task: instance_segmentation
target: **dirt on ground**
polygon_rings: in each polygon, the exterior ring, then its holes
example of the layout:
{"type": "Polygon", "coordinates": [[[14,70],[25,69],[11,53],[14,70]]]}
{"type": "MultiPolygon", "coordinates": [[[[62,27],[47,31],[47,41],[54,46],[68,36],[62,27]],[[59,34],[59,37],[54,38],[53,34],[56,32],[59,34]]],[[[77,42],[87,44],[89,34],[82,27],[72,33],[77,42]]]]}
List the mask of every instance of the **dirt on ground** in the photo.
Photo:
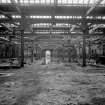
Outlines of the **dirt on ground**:
{"type": "MultiPolygon", "coordinates": [[[[35,64],[35,63],[31,65],[25,65],[25,67],[20,69],[15,70],[11,70],[3,71],[1,72],[9,73],[13,73],[13,75],[7,76],[0,76],[0,105],[105,105],[105,73],[97,72],[98,73],[94,72],[95,73],[88,72],[89,71],[88,68],[83,68],[79,66],[76,64],[70,64],[66,65],[62,63],[56,64],[57,63],[53,63],[48,65],[35,64]]],[[[93,69],[91,66],[89,69],[93,69]]],[[[99,69],[100,71],[102,70],[100,69],[99,69]]]]}

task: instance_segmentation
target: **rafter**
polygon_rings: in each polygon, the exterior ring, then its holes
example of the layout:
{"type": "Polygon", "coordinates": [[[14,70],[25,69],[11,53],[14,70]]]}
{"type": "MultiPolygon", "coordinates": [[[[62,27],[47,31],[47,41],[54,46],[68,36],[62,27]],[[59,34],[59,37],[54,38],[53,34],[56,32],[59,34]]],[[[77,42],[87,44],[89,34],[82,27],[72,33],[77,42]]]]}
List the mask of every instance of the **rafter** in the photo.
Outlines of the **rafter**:
{"type": "Polygon", "coordinates": [[[0,14],[2,14],[8,18],[11,19],[13,18],[5,12],[1,10],[0,9],[0,14]]]}
{"type": "Polygon", "coordinates": [[[91,0],[88,0],[88,6],[90,2],[90,1],[91,0]]]}
{"type": "Polygon", "coordinates": [[[90,30],[89,31],[90,34],[98,28],[104,25],[102,24],[97,25],[96,27],[94,27],[90,30]]]}
{"type": "Polygon", "coordinates": [[[21,14],[21,11],[18,5],[19,4],[16,4],[15,0],[11,0],[11,2],[16,8],[19,14],[21,14]]]}
{"type": "MultiPolygon", "coordinates": [[[[7,17],[8,19],[7,20],[11,22],[9,23],[12,23],[17,26],[19,25],[15,23],[14,22],[12,18],[12,16],[1,10],[0,9],[0,13],[7,17]]],[[[1,21],[0,24],[2,22],[3,23],[5,22],[1,21]]]]}
{"type": "Polygon", "coordinates": [[[74,25],[72,25],[72,29],[71,27],[70,32],[75,31],[73,30],[77,27],[74,25]]]}
{"type": "Polygon", "coordinates": [[[6,28],[10,31],[12,31],[12,29],[3,23],[0,23],[0,25],[6,28]]]}
{"type": "Polygon", "coordinates": [[[90,9],[86,12],[86,16],[90,14],[95,8],[96,7],[104,0],[99,0],[94,4],[92,5],[90,9]]]}

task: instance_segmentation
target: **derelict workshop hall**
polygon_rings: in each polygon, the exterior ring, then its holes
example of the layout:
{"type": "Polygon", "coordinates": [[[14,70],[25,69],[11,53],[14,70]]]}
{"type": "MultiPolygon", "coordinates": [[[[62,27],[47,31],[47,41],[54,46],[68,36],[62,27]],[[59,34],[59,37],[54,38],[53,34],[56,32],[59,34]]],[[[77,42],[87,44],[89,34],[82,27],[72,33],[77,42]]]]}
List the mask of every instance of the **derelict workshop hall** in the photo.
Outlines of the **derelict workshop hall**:
{"type": "Polygon", "coordinates": [[[105,105],[105,0],[0,0],[0,105],[105,105]]]}

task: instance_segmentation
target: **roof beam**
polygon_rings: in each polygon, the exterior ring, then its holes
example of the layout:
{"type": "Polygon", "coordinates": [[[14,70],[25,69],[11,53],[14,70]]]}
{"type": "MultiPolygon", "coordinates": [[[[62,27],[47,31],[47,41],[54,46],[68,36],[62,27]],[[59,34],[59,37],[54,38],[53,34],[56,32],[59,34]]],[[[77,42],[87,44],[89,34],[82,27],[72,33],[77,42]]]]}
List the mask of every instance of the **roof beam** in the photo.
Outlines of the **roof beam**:
{"type": "MultiPolygon", "coordinates": [[[[7,17],[8,19],[6,20],[10,22],[8,23],[13,23],[14,25],[19,26],[18,24],[14,23],[14,22],[11,16],[7,14],[1,10],[0,9],[0,13],[7,17]]],[[[0,23],[6,23],[8,22],[2,21],[0,21],[0,23]]]]}
{"type": "Polygon", "coordinates": [[[104,25],[102,24],[100,24],[96,26],[90,30],[89,29],[89,33],[92,33],[94,31],[98,28],[104,25]]]}
{"type": "MultiPolygon", "coordinates": [[[[98,0],[98,2],[97,0],[95,4],[91,6],[91,8],[87,11],[86,16],[90,14],[95,8],[95,7],[99,5],[103,0],[98,0]]],[[[91,33],[101,25],[99,25],[93,28],[94,29],[89,30],[89,33],[91,33]]]]}
{"type": "Polygon", "coordinates": [[[53,30],[53,26],[55,23],[55,15],[57,4],[57,0],[54,0],[54,6],[52,8],[52,14],[51,15],[52,19],[52,23],[50,27],[50,32],[51,34],[53,30]]]}
{"type": "Polygon", "coordinates": [[[76,27],[76,25],[72,25],[72,29],[71,27],[70,32],[74,31],[74,30],[76,27]]]}
{"type": "Polygon", "coordinates": [[[95,4],[94,3],[88,11],[87,10],[86,16],[90,14],[94,9],[94,8],[100,4],[103,0],[98,0],[95,4]]]}
{"type": "Polygon", "coordinates": [[[88,6],[90,2],[90,1],[91,0],[88,0],[88,6]]]}
{"type": "MultiPolygon", "coordinates": [[[[14,25],[19,26],[17,24],[13,22],[12,16],[8,15],[8,14],[1,10],[0,9],[0,13],[7,17],[9,20],[7,21],[11,21],[14,25]]],[[[2,20],[0,23],[3,22],[4,23],[2,20]]]]}
{"type": "MultiPolygon", "coordinates": [[[[50,30],[50,27],[36,27],[38,28],[33,28],[33,30],[38,31],[46,30],[46,31],[50,30]]],[[[53,26],[52,31],[55,30],[59,30],[64,31],[65,30],[69,30],[69,27],[54,27],[53,26]]]]}
{"type": "MultiPolygon", "coordinates": [[[[47,15],[51,16],[52,12],[52,9],[53,5],[34,5],[28,6],[17,4],[20,9],[22,13],[26,14],[27,16],[34,15],[44,15],[49,16],[47,15]]],[[[75,6],[65,6],[59,5],[58,7],[57,5],[56,12],[56,16],[82,16],[84,14],[85,16],[87,9],[88,11],[90,7],[88,6],[81,6],[81,9],[79,5],[75,6]]],[[[95,14],[95,16],[104,16],[105,12],[105,11],[102,10],[105,9],[105,8],[104,6],[100,7],[102,6],[98,6],[94,11],[95,12],[91,14],[91,16],[95,14]],[[101,11],[98,11],[99,10],[101,11]]],[[[8,14],[13,14],[15,15],[20,14],[16,11],[18,10],[8,10],[8,14]]],[[[3,8],[7,8],[8,7],[9,9],[9,5],[12,6],[10,5],[12,4],[4,5],[6,4],[1,5],[0,3],[0,7],[4,6],[3,7],[3,8]]],[[[11,8],[15,8],[17,7],[13,7],[11,8]]]]}
{"type": "MultiPolygon", "coordinates": [[[[72,34],[64,33],[66,34],[62,33],[57,33],[59,34],[53,34],[50,36],[53,36],[53,35],[56,36],[56,35],[61,36],[66,36],[64,35],[71,36],[83,36],[83,34],[72,34]]],[[[51,35],[48,33],[49,34],[45,34],[43,33],[44,34],[40,34],[32,33],[34,34],[30,33],[26,33],[23,35],[28,36],[38,36],[36,37],[41,36],[45,36],[43,35],[48,36],[49,36],[51,35]]],[[[105,36],[104,34],[88,34],[85,36],[105,36]]]]}
{"type": "Polygon", "coordinates": [[[6,13],[4,11],[0,10],[0,13],[6,16],[7,18],[12,19],[12,17],[6,13]]]}
{"type": "MultiPolygon", "coordinates": [[[[105,23],[105,19],[85,19],[87,20],[79,19],[55,19],[55,22],[58,23],[67,23],[71,24],[80,23],[84,21],[87,23],[95,24],[94,23],[96,24],[100,24],[105,23]]],[[[52,21],[52,19],[25,19],[31,23],[29,24],[43,23],[51,23],[52,21]]],[[[0,23],[12,23],[12,21],[10,19],[2,18],[0,19],[0,23]]],[[[13,22],[21,22],[21,19],[13,19],[13,22]]]]}
{"type": "MultiPolygon", "coordinates": [[[[28,37],[35,37],[46,36],[50,36],[48,37],[53,36],[51,37],[56,36],[60,36],[58,37],[67,36],[83,36],[83,34],[82,34],[77,33],[79,34],[75,33],[76,34],[70,33],[57,33],[59,34],[55,33],[53,35],[53,32],[51,36],[48,32],[48,34],[46,33],[47,34],[41,33],[40,34],[34,33],[24,33],[24,37],[28,36],[26,37],[30,36],[28,37]]],[[[84,36],[91,36],[89,37],[94,36],[105,36],[104,34],[88,34],[84,36]]],[[[0,32],[0,36],[8,36],[12,34],[10,34],[6,35],[8,34],[1,34],[0,32]]]]}
{"type": "Polygon", "coordinates": [[[21,14],[21,11],[19,7],[16,3],[15,0],[11,0],[11,2],[16,8],[19,14],[21,14]]]}
{"type": "Polygon", "coordinates": [[[0,25],[6,28],[10,31],[12,31],[12,29],[3,23],[0,23],[0,25]]]}

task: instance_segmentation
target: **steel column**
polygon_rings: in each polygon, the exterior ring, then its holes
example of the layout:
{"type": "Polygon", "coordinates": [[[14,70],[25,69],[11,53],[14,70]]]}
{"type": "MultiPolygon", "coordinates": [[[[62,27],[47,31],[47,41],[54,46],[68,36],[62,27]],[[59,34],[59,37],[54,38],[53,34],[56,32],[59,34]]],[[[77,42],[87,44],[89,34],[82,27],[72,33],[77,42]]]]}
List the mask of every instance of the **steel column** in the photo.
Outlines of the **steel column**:
{"type": "Polygon", "coordinates": [[[31,63],[33,63],[34,54],[34,50],[33,41],[32,42],[31,53],[31,63]]]}
{"type": "Polygon", "coordinates": [[[83,67],[86,66],[86,38],[83,34],[83,60],[82,65],[83,67]]]}
{"type": "Polygon", "coordinates": [[[83,53],[82,51],[83,55],[83,59],[82,62],[83,60],[82,65],[83,67],[86,66],[86,35],[88,35],[88,29],[86,21],[85,23],[85,19],[84,17],[84,21],[82,25],[83,33],[83,51],[82,49],[83,53]]]}
{"type": "Polygon", "coordinates": [[[21,67],[24,67],[24,30],[21,30],[21,67]]]}

